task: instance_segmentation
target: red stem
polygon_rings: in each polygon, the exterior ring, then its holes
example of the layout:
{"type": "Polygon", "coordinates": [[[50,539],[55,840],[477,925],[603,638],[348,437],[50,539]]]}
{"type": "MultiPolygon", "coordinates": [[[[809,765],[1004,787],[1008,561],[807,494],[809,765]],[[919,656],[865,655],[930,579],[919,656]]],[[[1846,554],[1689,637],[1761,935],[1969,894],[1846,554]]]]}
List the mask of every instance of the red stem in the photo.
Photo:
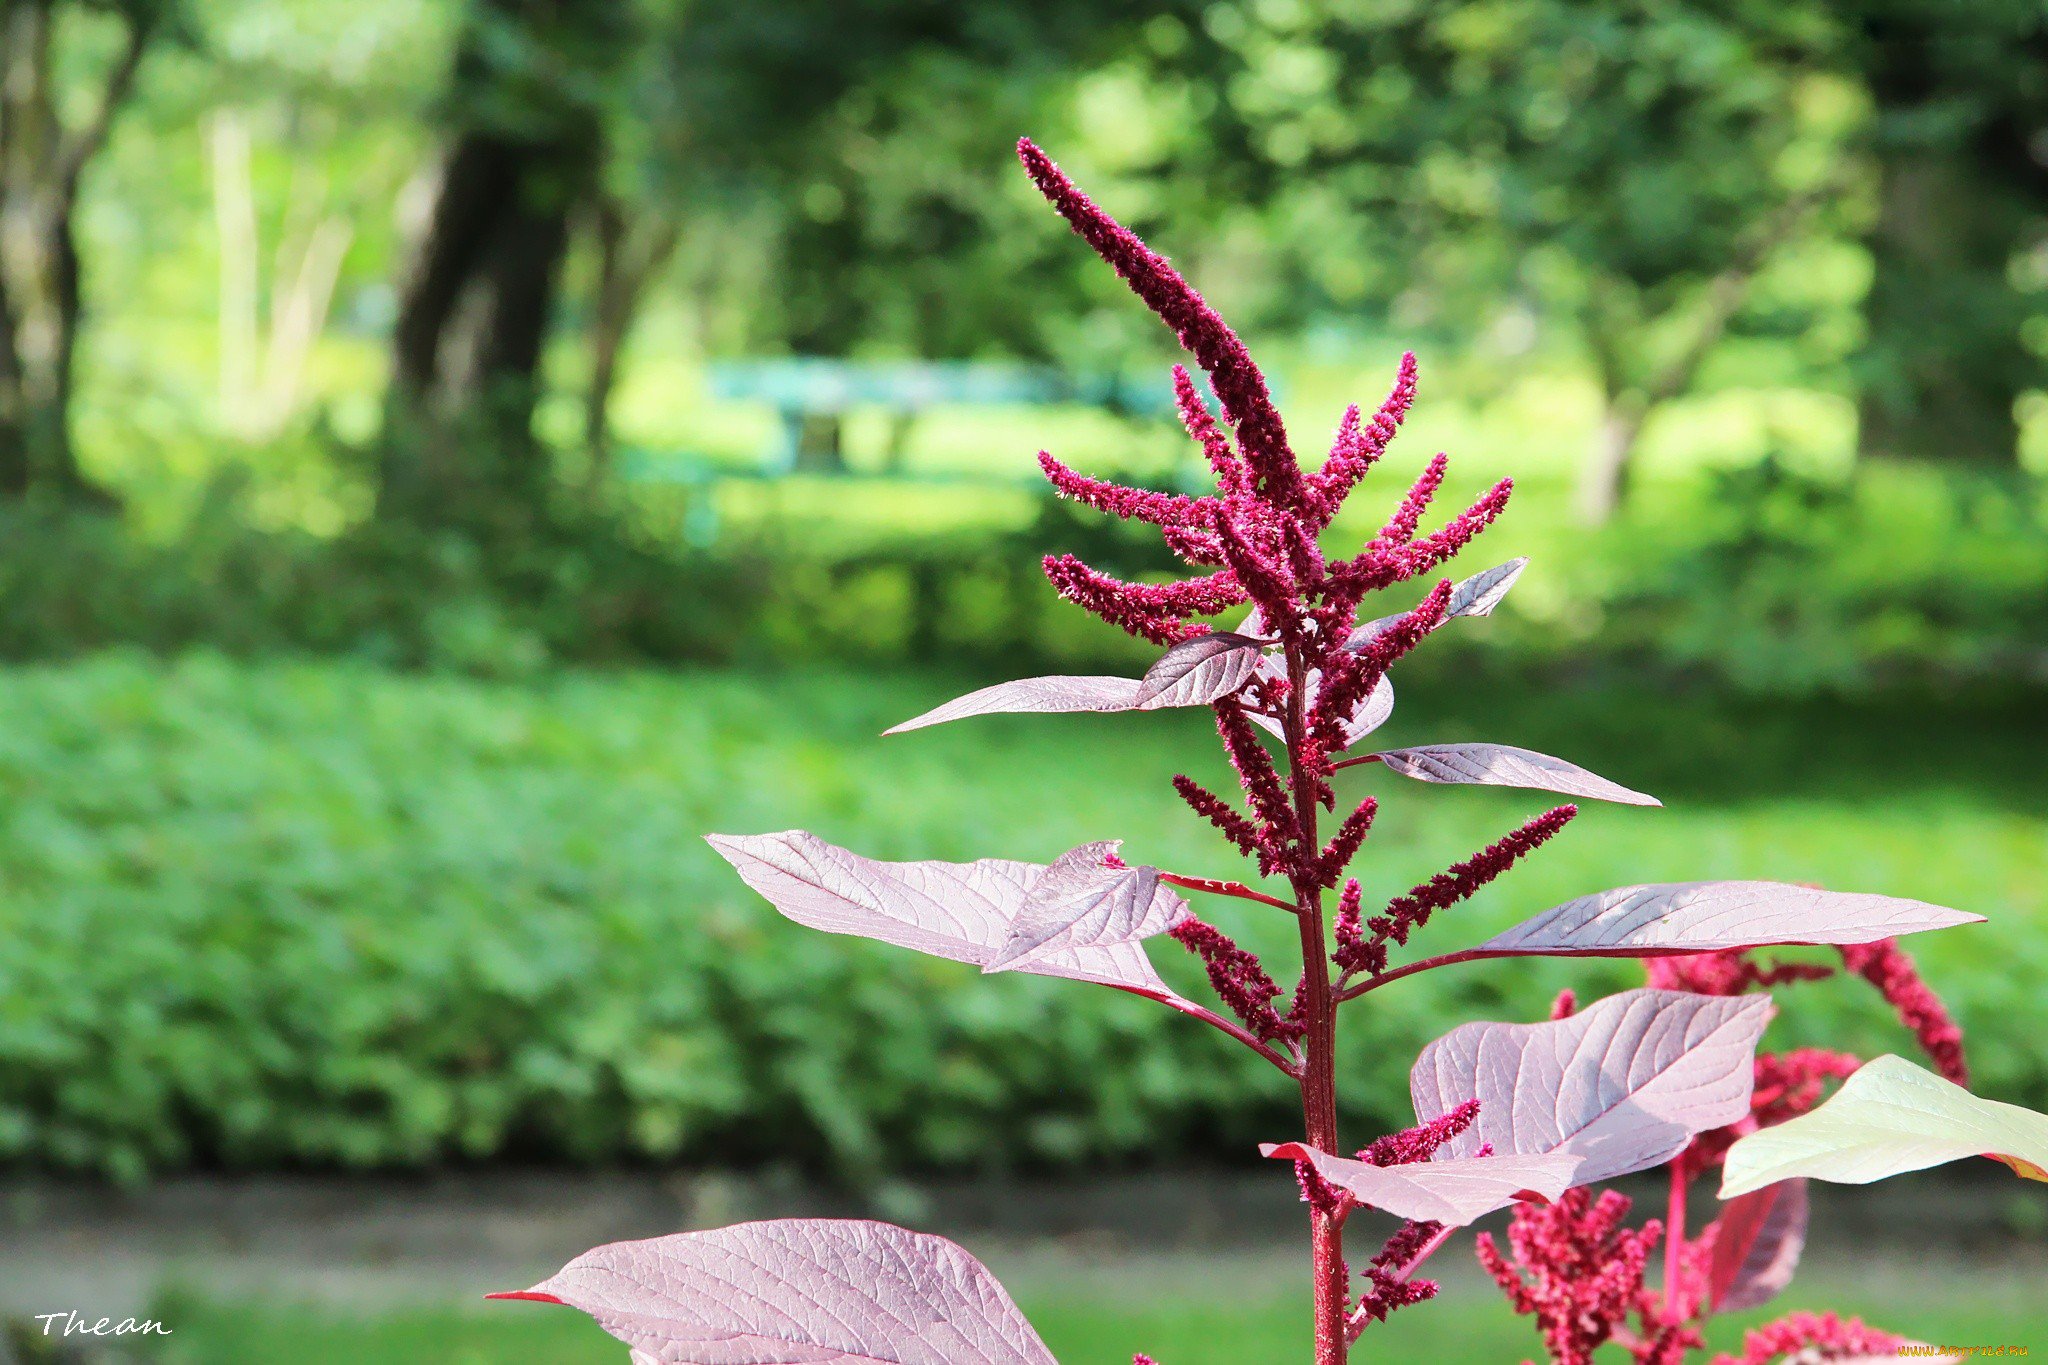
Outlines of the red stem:
{"type": "Polygon", "coordinates": [[[1370,754],[1340,761],[1332,765],[1333,771],[1381,761],[1381,756],[1377,754],[1370,754]]]}
{"type": "Polygon", "coordinates": [[[1159,880],[1181,888],[1253,901],[1281,909],[1291,914],[1299,914],[1297,905],[1255,890],[1241,883],[1212,879],[1191,877],[1160,870],[1157,876],[1159,880]]]}
{"type": "MultiPolygon", "coordinates": [[[[1317,879],[1316,794],[1313,778],[1300,761],[1308,740],[1303,702],[1307,672],[1298,625],[1291,623],[1283,630],[1290,684],[1284,729],[1295,825],[1289,878],[1295,892],[1303,960],[1301,1088],[1306,1139],[1310,1146],[1331,1154],[1339,1151],[1334,1066],[1336,1003],[1330,979],[1320,883],[1317,879]]],[[[1349,1277],[1342,1250],[1342,1216],[1338,1210],[1311,1208],[1311,1240],[1315,1322],[1315,1365],[1346,1365],[1349,1341],[1346,1307],[1349,1277]]]]}
{"type": "Polygon", "coordinates": [[[1380,973],[1354,985],[1347,985],[1348,975],[1339,981],[1335,999],[1340,1003],[1356,998],[1393,981],[1430,969],[1498,956],[1499,954],[1478,949],[1469,949],[1418,960],[1380,973]]]}
{"type": "Polygon", "coordinates": [[[1675,1326],[1683,1321],[1679,1300],[1679,1280],[1685,1236],[1686,1206],[1689,1181],[1685,1173],[1682,1161],[1674,1159],[1670,1164],[1670,1187],[1666,1225],[1665,1282],[1665,1315],[1667,1322],[1675,1326]]]}
{"type": "Polygon", "coordinates": [[[1159,1003],[1214,1027],[1256,1052],[1275,1066],[1291,1079],[1299,1080],[1301,1074],[1297,1060],[1279,1051],[1237,1023],[1197,1003],[1170,992],[1164,995],[1130,986],[1105,983],[1159,1003]]]}

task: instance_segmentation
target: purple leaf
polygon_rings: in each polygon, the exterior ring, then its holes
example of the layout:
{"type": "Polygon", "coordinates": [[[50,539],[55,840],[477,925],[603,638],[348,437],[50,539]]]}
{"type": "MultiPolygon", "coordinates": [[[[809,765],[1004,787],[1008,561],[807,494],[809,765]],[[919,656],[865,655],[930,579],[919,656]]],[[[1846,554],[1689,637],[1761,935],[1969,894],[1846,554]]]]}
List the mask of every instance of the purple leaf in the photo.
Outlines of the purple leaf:
{"type": "Polygon", "coordinates": [[[1140,680],[1109,676],[1076,676],[1056,675],[1010,681],[979,689],[885,730],[887,736],[964,718],[999,713],[1055,713],[1128,711],[1137,708],[1140,680]]]}
{"type": "MultiPolygon", "coordinates": [[[[1383,674],[1373,690],[1345,722],[1343,746],[1349,747],[1384,724],[1394,710],[1394,690],[1389,678],[1383,674]]],[[[1283,723],[1277,718],[1250,711],[1247,718],[1284,742],[1285,732],[1283,723]]],[[[1312,707],[1320,690],[1320,670],[1312,669],[1307,674],[1303,706],[1312,707]]],[[[1273,677],[1285,679],[1285,670],[1276,660],[1266,658],[1261,660],[1260,671],[1273,677]]]]}
{"type": "MultiPolygon", "coordinates": [[[[1488,617],[1504,598],[1528,563],[1527,557],[1520,557],[1466,579],[1454,585],[1446,606],[1445,621],[1460,617],[1488,617]]],[[[1344,647],[1355,652],[1369,644],[1388,628],[1402,619],[1405,613],[1394,613],[1357,626],[1344,647]]]]}
{"type": "Polygon", "coordinates": [[[1257,673],[1266,641],[1231,632],[1210,632],[1172,646],[1147,672],[1134,702],[1141,707],[1206,705],[1238,691],[1257,673]]]}
{"type": "Polygon", "coordinates": [[[1418,1118],[1426,1123],[1468,1099],[1480,1100],[1478,1120],[1441,1149],[1452,1156],[1471,1156],[1482,1142],[1505,1154],[1563,1152],[1584,1158],[1573,1183],[1592,1183],[1660,1164],[1680,1152],[1692,1135],[1731,1123],[1748,1113],[1755,1045],[1774,1008],[1767,994],[1715,997],[1640,988],[1607,998],[1566,1019],[1538,1024],[1472,1023],[1453,1030],[1425,1047],[1411,1071],[1411,1089],[1418,1118]]]}
{"type": "Polygon", "coordinates": [[[1790,1283],[1801,1256],[1808,1227],[1808,1196],[1806,1180],[1789,1180],[1760,1189],[1725,1203],[1717,1220],[1707,1285],[1711,1309],[1717,1312],[1739,1312],[1759,1307],[1773,1299],[1790,1283]]]}
{"type": "Polygon", "coordinates": [[[1546,911],[1472,949],[1474,956],[1550,955],[1626,957],[1723,950],[1782,944],[1861,944],[1899,935],[1982,921],[1983,917],[1915,901],[1868,894],[1832,892],[1788,884],[1754,881],[1649,884],[1619,888],[1582,897],[1546,911]]]}
{"type": "Polygon", "coordinates": [[[1059,857],[1034,879],[1003,943],[983,969],[986,973],[1020,967],[1047,954],[1133,943],[1166,931],[1188,913],[1187,902],[1170,888],[1160,885],[1156,867],[1107,867],[1104,860],[1120,846],[1120,841],[1100,841],[1078,847],[1059,857]]]}
{"type": "Polygon", "coordinates": [[[1486,743],[1453,743],[1385,751],[1376,755],[1393,773],[1432,783],[1495,785],[1537,789],[1633,805],[1659,806],[1659,800],[1609,781],[1561,759],[1515,747],[1486,743]]]}
{"type": "Polygon", "coordinates": [[[634,1359],[673,1365],[1055,1365],[1054,1358],[997,1281],[968,1252],[944,1239],[870,1221],[792,1218],[595,1247],[528,1292],[491,1297],[539,1299],[579,1308],[635,1351],[634,1359]]]}
{"type": "Polygon", "coordinates": [[[1229,632],[1213,632],[1172,646],[1140,680],[1106,675],[1052,675],[1010,681],[979,689],[887,729],[887,736],[969,717],[1007,713],[1100,713],[1204,705],[1240,690],[1259,669],[1264,641],[1229,632]]]}
{"type": "MultiPolygon", "coordinates": [[[[799,830],[759,836],[707,835],[708,842],[737,869],[744,880],[789,919],[823,931],[862,936],[984,968],[1001,953],[1037,879],[1047,865],[991,858],[965,864],[930,861],[892,863],[866,859],[799,830]]],[[[1047,946],[1016,966],[1017,970],[1114,986],[1165,1001],[1176,999],[1159,978],[1138,943],[1120,942],[1099,946],[1087,943],[1047,946]]]]}
{"type": "Polygon", "coordinates": [[[1481,572],[1454,585],[1447,607],[1446,618],[1489,616],[1512,588],[1529,562],[1525,555],[1481,572]]]}
{"type": "Polygon", "coordinates": [[[1461,1226],[1533,1194],[1548,1203],[1573,1185],[1580,1158],[1564,1153],[1477,1156],[1439,1159],[1384,1167],[1328,1154],[1299,1142],[1261,1145],[1262,1154],[1273,1158],[1308,1161],[1324,1179],[1348,1192],[1361,1203],[1407,1219],[1461,1226]]]}

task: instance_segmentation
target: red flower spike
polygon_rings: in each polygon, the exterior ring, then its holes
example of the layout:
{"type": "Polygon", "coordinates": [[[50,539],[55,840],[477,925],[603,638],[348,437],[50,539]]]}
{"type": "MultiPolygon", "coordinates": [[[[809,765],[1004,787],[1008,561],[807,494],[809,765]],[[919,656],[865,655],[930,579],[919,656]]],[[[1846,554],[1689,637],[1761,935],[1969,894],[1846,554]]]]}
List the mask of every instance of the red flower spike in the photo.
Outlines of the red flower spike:
{"type": "Polygon", "coordinates": [[[1173,386],[1177,410],[1186,430],[1201,447],[1222,492],[1228,496],[1251,492],[1248,472],[1212,416],[1205,401],[1185,366],[1177,364],[1173,368],[1173,386]]]}
{"type": "Polygon", "coordinates": [[[1512,494],[1512,480],[1502,480],[1444,527],[1426,537],[1400,547],[1384,549],[1373,546],[1331,568],[1331,579],[1352,604],[1366,594],[1426,573],[1448,561],[1497,518],[1512,494]]]}
{"type": "Polygon", "coordinates": [[[1118,518],[1139,520],[1158,526],[1201,526],[1217,503],[1215,499],[1202,499],[1138,489],[1082,475],[1043,450],[1037,457],[1047,479],[1060,494],[1118,518]]]}
{"type": "Polygon", "coordinates": [[[1645,959],[1647,982],[1652,988],[1682,990],[1697,994],[1732,995],[1794,982],[1825,979],[1834,975],[1834,969],[1818,964],[1789,963],[1770,965],[1758,963],[1748,955],[1749,950],[1739,949],[1645,959]]]}
{"type": "Polygon", "coordinates": [[[1276,614],[1286,612],[1291,606],[1296,586],[1286,564],[1277,557],[1263,553],[1245,538],[1240,528],[1227,515],[1218,519],[1215,528],[1224,561],[1250,598],[1265,612],[1276,614]]]}
{"type": "Polygon", "coordinates": [[[1517,1205],[1508,1233],[1514,1260],[1503,1255],[1490,1234],[1480,1234],[1475,1247],[1482,1265],[1499,1284],[1516,1313],[1535,1317],[1554,1365],[1593,1365],[1595,1350],[1615,1337],[1641,1299],[1645,1269],[1663,1228],[1655,1219],[1636,1232],[1620,1227],[1632,1201],[1610,1190],[1594,1201],[1586,1188],[1569,1189],[1552,1206],[1517,1205]]]}
{"type": "Polygon", "coordinates": [[[1263,859],[1264,840],[1258,827],[1228,805],[1225,801],[1182,773],[1172,779],[1173,788],[1195,812],[1217,828],[1248,857],[1257,857],[1263,859]]]}
{"type": "Polygon", "coordinates": [[[1845,946],[1840,949],[1845,967],[1876,987],[1925,1050],[1943,1077],[1960,1086],[1967,1086],[1969,1073],[1963,1050],[1963,1034],[1941,1001],[1920,977],[1910,957],[1898,947],[1896,938],[1869,944],[1845,946]]]}
{"type": "Polygon", "coordinates": [[[1382,1167],[1429,1161],[1440,1147],[1465,1131],[1476,1121],[1480,1110],[1479,1100],[1473,1099],[1460,1104],[1434,1119],[1402,1131],[1382,1137],[1355,1153],[1358,1160],[1382,1167]]]}
{"type": "Polygon", "coordinates": [[[1577,1005],[1576,992],[1570,988],[1563,988],[1555,997],[1551,1006],[1548,1017],[1553,1022],[1569,1018],[1576,1013],[1577,1005]]]}
{"type": "Polygon", "coordinates": [[[1314,519],[1318,530],[1327,525],[1355,485],[1384,452],[1415,399],[1418,366],[1413,352],[1403,354],[1394,386],[1367,427],[1361,431],[1356,407],[1347,412],[1332,450],[1321,471],[1308,480],[1315,499],[1314,519]]]}
{"type": "Polygon", "coordinates": [[[1237,436],[1240,453],[1266,499],[1277,505],[1297,505],[1302,495],[1300,473],[1263,376],[1237,335],[1168,262],[1088,199],[1030,139],[1019,139],[1018,154],[1034,183],[1077,232],[1172,330],[1205,371],[1237,436]]]}
{"type": "Polygon", "coordinates": [[[1843,1319],[1832,1313],[1818,1314],[1799,1312],[1746,1333],[1741,1355],[1723,1353],[1715,1357],[1712,1365],[1762,1365],[1811,1350],[1815,1359],[1893,1355],[1906,1338],[1869,1327],[1856,1318],[1843,1319]]]}
{"type": "Polygon", "coordinates": [[[1294,1164],[1296,1179],[1301,1191],[1302,1201],[1320,1213],[1328,1215],[1341,1215],[1351,1202],[1349,1194],[1323,1178],[1310,1162],[1298,1159],[1294,1164]]]}
{"type": "Polygon", "coordinates": [[[1230,698],[1213,704],[1220,737],[1252,810],[1265,826],[1265,839],[1277,850],[1294,828],[1294,812],[1274,762],[1239,703],[1230,698]]]}
{"type": "Polygon", "coordinates": [[[1307,593],[1320,592],[1325,580],[1325,561],[1319,546],[1299,522],[1290,520],[1282,525],[1283,546],[1288,565],[1295,579],[1307,593]]]}
{"type": "Polygon", "coordinates": [[[1449,457],[1439,452],[1412,486],[1400,505],[1372,543],[1373,551],[1383,552],[1405,546],[1413,539],[1421,519],[1439,488],[1447,471],[1449,457]]]}
{"type": "Polygon", "coordinates": [[[1242,948],[1221,931],[1190,914],[1167,932],[1178,942],[1201,959],[1217,995],[1255,1036],[1266,1042],[1293,1041],[1301,1036],[1303,1028],[1282,1018],[1271,1006],[1281,991],[1255,955],[1242,948]]]}
{"type": "Polygon", "coordinates": [[[1428,1251],[1443,1227],[1435,1222],[1409,1221],[1391,1235],[1371,1260],[1363,1274],[1368,1286],[1348,1318],[1348,1336],[1354,1341],[1368,1324],[1384,1321],[1393,1311],[1434,1298],[1440,1289],[1436,1281],[1411,1278],[1407,1270],[1428,1251]]]}
{"type": "Polygon", "coordinates": [[[1334,887],[1369,833],[1378,808],[1375,798],[1368,796],[1344,820],[1321,854],[1319,859],[1323,885],[1334,887]]]}
{"type": "Polygon", "coordinates": [[[1344,723],[1371,692],[1392,665],[1414,648],[1444,620],[1453,586],[1446,578],[1419,604],[1358,651],[1339,650],[1327,665],[1311,722],[1331,751],[1342,748],[1344,723]]]}
{"type": "Polygon", "coordinates": [[[1203,578],[1159,585],[1124,582],[1094,570],[1072,555],[1048,555],[1043,562],[1046,575],[1060,596],[1136,636],[1166,647],[1200,633],[1204,628],[1188,624],[1184,617],[1212,615],[1243,604],[1246,595],[1227,571],[1203,578]]]}
{"type": "Polygon", "coordinates": [[[1385,943],[1405,944],[1411,934],[1424,925],[1435,912],[1465,900],[1559,832],[1578,812],[1576,805],[1564,805],[1542,814],[1474,855],[1390,902],[1383,914],[1366,921],[1374,936],[1351,953],[1340,947],[1335,960],[1346,971],[1383,971],[1385,943]]]}
{"type": "Polygon", "coordinates": [[[1441,529],[1403,548],[1398,554],[1403,578],[1413,577],[1433,570],[1457,554],[1504,511],[1512,492],[1512,479],[1503,479],[1441,529]]]}
{"type": "MultiPolygon", "coordinates": [[[[1360,882],[1354,878],[1346,881],[1340,893],[1333,933],[1337,948],[1333,959],[1340,963],[1356,960],[1362,961],[1367,949],[1363,937],[1362,904],[1362,890],[1360,882]]],[[[1386,966],[1384,949],[1379,952],[1377,965],[1364,965],[1359,969],[1375,974],[1386,966]]]]}

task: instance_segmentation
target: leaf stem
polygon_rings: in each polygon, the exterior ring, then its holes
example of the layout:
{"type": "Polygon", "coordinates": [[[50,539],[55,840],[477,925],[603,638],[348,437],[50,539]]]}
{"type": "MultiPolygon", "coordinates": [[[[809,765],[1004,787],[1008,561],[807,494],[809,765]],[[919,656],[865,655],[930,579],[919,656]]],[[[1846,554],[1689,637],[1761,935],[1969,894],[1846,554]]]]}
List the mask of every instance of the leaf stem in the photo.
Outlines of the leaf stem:
{"type": "Polygon", "coordinates": [[[1163,995],[1129,986],[1116,985],[1116,988],[1154,1000],[1176,1011],[1213,1026],[1263,1057],[1291,1079],[1299,1081],[1301,1075],[1298,1060],[1278,1050],[1237,1023],[1197,1003],[1170,992],[1163,995]]]}
{"type": "Polygon", "coordinates": [[[1292,914],[1299,915],[1299,907],[1295,904],[1260,892],[1242,883],[1216,879],[1192,877],[1161,870],[1158,874],[1159,880],[1181,888],[1253,901],[1280,909],[1292,914]]]}
{"type": "Polygon", "coordinates": [[[1352,758],[1337,762],[1332,765],[1333,771],[1382,761],[1380,755],[1375,753],[1352,758]]]}
{"type": "Polygon", "coordinates": [[[1497,955],[1478,949],[1468,949],[1418,960],[1377,974],[1355,984],[1349,984],[1350,973],[1339,979],[1335,1000],[1340,1003],[1354,999],[1391,982],[1424,971],[1474,960],[1482,960],[1497,955]]]}
{"type": "Polygon", "coordinates": [[[1688,1179],[1685,1173],[1682,1158],[1676,1158],[1669,1163],[1670,1181],[1666,1226],[1664,1305],[1667,1322],[1675,1326],[1682,1322],[1679,1286],[1687,1210],[1688,1179]]]}

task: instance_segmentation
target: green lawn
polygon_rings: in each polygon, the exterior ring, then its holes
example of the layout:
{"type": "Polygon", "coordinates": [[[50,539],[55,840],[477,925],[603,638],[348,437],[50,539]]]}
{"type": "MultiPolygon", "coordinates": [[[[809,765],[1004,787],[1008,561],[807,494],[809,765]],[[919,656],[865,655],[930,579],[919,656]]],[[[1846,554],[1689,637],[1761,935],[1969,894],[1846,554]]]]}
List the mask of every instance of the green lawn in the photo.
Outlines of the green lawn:
{"type": "MultiPolygon", "coordinates": [[[[269,1365],[287,1353],[295,1365],[528,1365],[622,1365],[626,1351],[581,1315],[566,1309],[509,1302],[484,1311],[410,1310],[385,1314],[241,1304],[180,1295],[165,1301],[162,1317],[175,1331],[151,1358],[165,1365],[269,1365]]],[[[1183,1289],[1130,1304],[1110,1289],[1063,1285],[1020,1289],[1017,1297],[1057,1358],[1069,1365],[1121,1365],[1140,1349],[1167,1365],[1257,1365],[1308,1358],[1305,1304],[1264,1286],[1242,1295],[1223,1287],[1198,1296],[1183,1289]]],[[[2035,1285],[2010,1275],[1976,1277],[1950,1267],[1928,1275],[1887,1263],[1853,1279],[1836,1270],[1801,1282],[1777,1304],[1715,1324],[1710,1345],[1732,1349],[1744,1328],[1794,1308],[1860,1314],[1872,1323],[1947,1345],[2015,1344],[2048,1349],[2048,1312],[2035,1285]]],[[[1529,1321],[1516,1319],[1491,1287],[1462,1274],[1438,1301],[1402,1312],[1364,1337],[1354,1355],[1361,1361],[1441,1361],[1451,1365],[1498,1365],[1541,1353],[1529,1321]]],[[[1624,1359],[1612,1347],[1602,1359],[1624,1359]]]]}

